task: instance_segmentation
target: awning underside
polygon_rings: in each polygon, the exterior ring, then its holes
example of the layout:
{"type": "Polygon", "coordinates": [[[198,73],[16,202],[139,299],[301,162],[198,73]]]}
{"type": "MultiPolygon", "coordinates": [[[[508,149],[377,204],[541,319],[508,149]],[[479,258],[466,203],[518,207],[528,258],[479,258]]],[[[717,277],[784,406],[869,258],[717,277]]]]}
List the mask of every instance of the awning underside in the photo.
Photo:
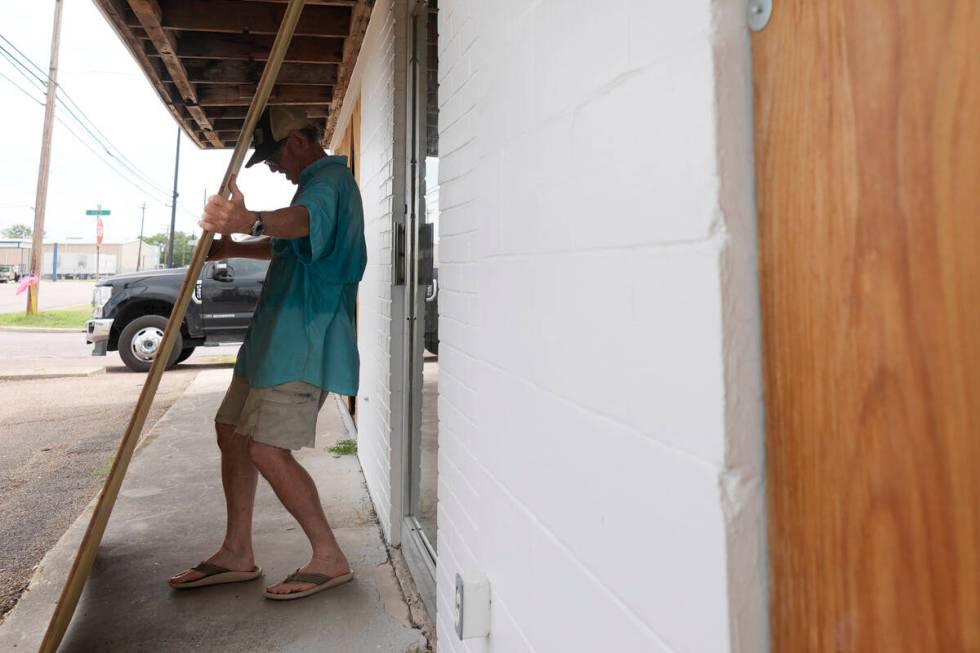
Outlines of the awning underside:
{"type": "MultiPolygon", "coordinates": [[[[285,0],[94,0],[137,61],[165,104],[191,139],[203,148],[229,148],[235,146],[248,108],[286,7],[285,0]]],[[[268,104],[300,106],[322,126],[328,143],[369,19],[373,0],[308,0],[268,104]]]]}

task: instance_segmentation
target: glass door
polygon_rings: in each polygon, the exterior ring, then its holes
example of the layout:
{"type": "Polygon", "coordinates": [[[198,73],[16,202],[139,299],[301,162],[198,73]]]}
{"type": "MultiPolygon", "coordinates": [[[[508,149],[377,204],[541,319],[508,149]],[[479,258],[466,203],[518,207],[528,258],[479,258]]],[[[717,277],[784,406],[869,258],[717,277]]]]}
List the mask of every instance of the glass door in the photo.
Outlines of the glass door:
{"type": "Polygon", "coordinates": [[[411,330],[408,366],[412,373],[409,391],[409,447],[406,493],[409,500],[403,550],[423,598],[429,603],[434,597],[438,521],[437,498],[438,470],[438,422],[439,352],[438,314],[439,298],[438,267],[439,232],[438,137],[437,0],[417,3],[411,22],[409,93],[410,203],[408,224],[411,270],[408,297],[412,312],[409,322],[411,330]]]}

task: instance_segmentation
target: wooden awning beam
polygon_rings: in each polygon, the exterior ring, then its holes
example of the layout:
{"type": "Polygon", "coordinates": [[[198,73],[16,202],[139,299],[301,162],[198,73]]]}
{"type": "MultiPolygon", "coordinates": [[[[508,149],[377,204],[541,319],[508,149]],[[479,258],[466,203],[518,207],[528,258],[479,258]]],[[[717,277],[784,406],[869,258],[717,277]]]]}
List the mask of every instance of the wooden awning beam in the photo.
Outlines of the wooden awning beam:
{"type": "Polygon", "coordinates": [[[194,119],[211,144],[217,147],[224,146],[214,131],[207,117],[198,105],[196,90],[188,79],[186,71],[176,52],[175,42],[172,36],[161,25],[161,8],[155,0],[127,0],[130,7],[156,49],[165,66],[183,101],[183,106],[194,119]]]}
{"type": "MultiPolygon", "coordinates": [[[[210,60],[200,59],[183,62],[188,80],[193,83],[222,84],[257,84],[262,72],[263,63],[234,60],[210,60]]],[[[333,86],[337,80],[337,66],[333,64],[290,64],[282,64],[278,81],[280,84],[333,86]]]]}
{"type": "MultiPolygon", "coordinates": [[[[359,0],[306,0],[305,6],[315,5],[330,6],[344,6],[348,7],[356,4],[359,0]]],[[[243,0],[241,1],[258,2],[268,2],[286,5],[290,0],[243,0]]]]}
{"type": "Polygon", "coordinates": [[[188,127],[185,111],[179,98],[173,97],[172,90],[162,79],[159,68],[163,66],[159,59],[150,57],[145,53],[135,35],[135,31],[127,27],[125,19],[130,10],[125,0],[103,0],[95,4],[126,46],[130,49],[137,63],[144,71],[148,79],[157,92],[168,111],[172,114],[178,124],[182,125],[186,134],[193,140],[198,147],[204,147],[209,141],[201,139],[198,132],[188,127]]]}
{"type": "MultiPolygon", "coordinates": [[[[262,2],[248,2],[240,0],[158,0],[161,12],[160,25],[165,29],[257,35],[258,34],[275,35],[285,9],[281,4],[262,2]]],[[[305,7],[297,29],[297,36],[324,36],[345,37],[349,34],[351,10],[344,6],[321,5],[305,7]]],[[[139,27],[142,20],[131,26],[139,27]]],[[[135,8],[136,18],[141,18],[135,8]]]]}
{"type": "MultiPolygon", "coordinates": [[[[288,0],[94,0],[112,21],[171,111],[199,146],[225,148],[234,144],[226,133],[239,128],[226,119],[242,119],[270,50],[288,0]]],[[[312,118],[325,119],[323,127],[327,140],[335,127],[375,0],[310,0],[299,18],[297,32],[290,44],[269,104],[300,107],[312,118]]]]}
{"type": "MultiPolygon", "coordinates": [[[[178,56],[184,59],[200,58],[216,60],[223,59],[254,61],[267,61],[273,38],[267,35],[241,35],[197,32],[183,32],[176,45],[178,56]]],[[[343,59],[344,38],[331,37],[296,37],[291,44],[286,59],[286,63],[341,63],[343,59]]],[[[159,56],[151,43],[147,43],[144,48],[148,56],[159,56]]]]}
{"type": "Polygon", "coordinates": [[[324,142],[329,143],[336,125],[340,111],[361,47],[367,28],[373,8],[373,0],[358,0],[357,4],[351,9],[350,36],[345,40],[343,58],[338,71],[338,81],[330,105],[330,113],[324,135],[324,142]]]}
{"type": "MultiPolygon", "coordinates": [[[[218,119],[212,119],[212,123],[215,129],[220,135],[230,131],[234,131],[236,135],[230,140],[237,140],[237,135],[241,130],[244,119],[242,118],[222,118],[218,119]]],[[[326,121],[325,117],[321,117],[310,120],[322,130],[325,128],[326,121]]],[[[222,138],[224,142],[229,143],[228,139],[222,138]]]]}
{"type": "MultiPolygon", "coordinates": [[[[223,105],[221,106],[209,106],[207,110],[209,115],[213,120],[230,119],[241,119],[245,117],[246,112],[246,108],[240,105],[223,105]]],[[[300,105],[292,105],[305,111],[306,115],[311,118],[327,118],[329,111],[328,107],[326,103],[317,105],[312,104],[300,105]]]]}
{"type": "MultiPolygon", "coordinates": [[[[328,104],[333,96],[333,87],[327,86],[285,86],[277,85],[273,90],[267,105],[291,105],[328,104]]],[[[255,85],[209,85],[200,87],[198,94],[198,104],[203,107],[224,106],[248,106],[255,91],[255,85]]]]}

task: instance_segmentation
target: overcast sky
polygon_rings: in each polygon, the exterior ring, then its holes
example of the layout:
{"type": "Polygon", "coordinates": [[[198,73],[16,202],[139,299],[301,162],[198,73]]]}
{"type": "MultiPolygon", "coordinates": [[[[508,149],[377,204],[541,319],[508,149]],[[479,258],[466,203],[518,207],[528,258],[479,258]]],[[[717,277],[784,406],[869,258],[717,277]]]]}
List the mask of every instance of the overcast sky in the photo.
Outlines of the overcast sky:
{"type": "MultiPolygon", "coordinates": [[[[63,241],[72,238],[94,241],[95,219],[84,214],[99,203],[113,213],[104,219],[105,242],[119,242],[137,237],[140,226],[140,205],[146,202],[146,236],[165,231],[170,221],[169,192],[172,187],[177,126],[173,119],[126,48],[90,0],[64,0],[58,82],[105,136],[168,196],[140,190],[115,173],[62,125],[55,121],[45,223],[46,241],[63,241]]],[[[16,224],[33,224],[35,198],[44,109],[0,76],[0,126],[0,229],[16,224]]],[[[177,230],[201,232],[195,223],[203,205],[205,189],[214,193],[230,158],[230,150],[204,152],[182,135],[178,192],[177,230]]],[[[54,0],[0,0],[0,32],[46,72],[49,62],[54,0]]],[[[242,172],[240,183],[250,209],[269,209],[287,205],[294,189],[282,176],[270,174],[264,165],[242,172]]],[[[0,73],[26,89],[31,86],[5,58],[0,57],[0,73]]],[[[86,135],[59,106],[56,111],[80,136],[86,135]]],[[[42,91],[32,94],[43,101],[42,91]]]]}

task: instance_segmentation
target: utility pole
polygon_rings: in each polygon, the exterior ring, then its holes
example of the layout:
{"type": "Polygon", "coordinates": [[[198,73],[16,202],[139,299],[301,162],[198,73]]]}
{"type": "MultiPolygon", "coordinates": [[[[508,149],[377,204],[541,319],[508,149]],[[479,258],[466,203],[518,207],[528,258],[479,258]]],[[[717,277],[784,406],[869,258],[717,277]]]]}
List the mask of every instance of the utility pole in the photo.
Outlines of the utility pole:
{"type": "Polygon", "coordinates": [[[145,210],[146,206],[145,201],[141,207],[141,224],[139,236],[138,248],[138,252],[136,266],[136,271],[140,271],[141,263],[141,253],[143,237],[143,233],[145,220],[145,210]]]}
{"type": "Polygon", "coordinates": [[[38,310],[38,294],[43,253],[43,243],[45,208],[50,162],[50,153],[57,86],[57,73],[63,0],[55,0],[54,20],[52,36],[41,150],[36,196],[30,267],[30,273],[35,279],[35,284],[28,285],[28,294],[26,311],[27,315],[35,315],[38,310]]]}
{"type": "Polygon", "coordinates": [[[177,132],[177,138],[174,179],[173,186],[170,229],[168,242],[167,259],[167,268],[173,268],[173,256],[175,233],[175,223],[176,205],[178,194],[177,189],[179,165],[180,147],[180,128],[178,125],[177,132]]]}
{"type": "Polygon", "coordinates": [[[96,283],[98,283],[100,275],[100,253],[102,237],[102,227],[101,220],[102,208],[100,202],[97,206],[96,215],[97,226],[96,247],[96,271],[95,275],[96,283]]]}

